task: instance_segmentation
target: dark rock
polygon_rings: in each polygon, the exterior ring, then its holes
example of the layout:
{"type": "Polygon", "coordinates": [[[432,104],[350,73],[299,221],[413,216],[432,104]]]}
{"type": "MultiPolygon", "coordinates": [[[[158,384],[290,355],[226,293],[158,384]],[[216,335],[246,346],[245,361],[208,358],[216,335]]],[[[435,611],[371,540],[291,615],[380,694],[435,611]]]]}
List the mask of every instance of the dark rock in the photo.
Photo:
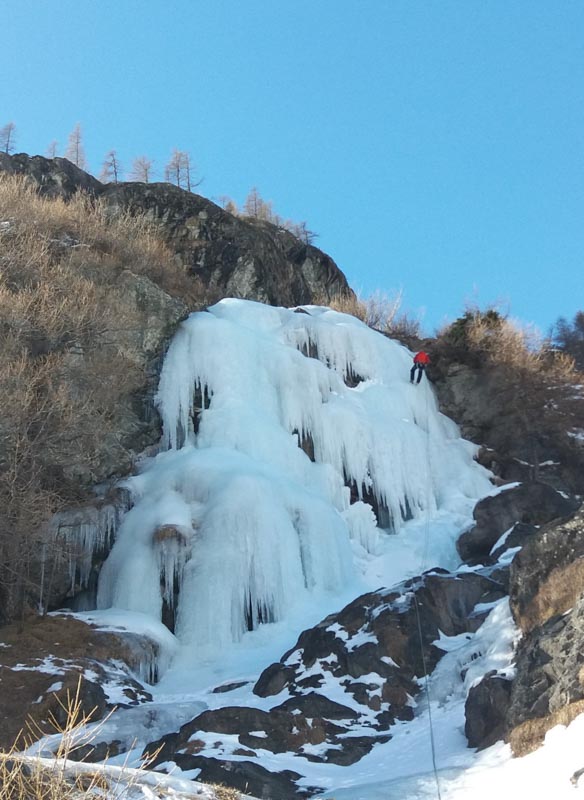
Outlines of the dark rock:
{"type": "Polygon", "coordinates": [[[303,709],[301,714],[327,716],[316,693],[302,694],[306,671],[310,669],[310,678],[318,677],[321,684],[334,678],[365,710],[373,710],[383,721],[379,723],[384,729],[396,719],[410,719],[412,715],[411,698],[420,690],[416,678],[424,674],[417,616],[419,611],[426,667],[431,670],[442,654],[432,643],[439,638],[440,631],[449,636],[477,629],[479,622],[470,616],[478,602],[490,602],[503,596],[503,588],[491,578],[472,573],[455,576],[443,571],[436,571],[404,584],[391,592],[383,591],[366,594],[354,601],[337,614],[331,615],[316,626],[302,633],[295,647],[284,655],[280,664],[272,664],[260,677],[254,688],[255,693],[264,697],[286,688],[295,696],[280,707],[303,709]],[[378,681],[360,680],[369,675],[378,675],[378,681]],[[311,702],[315,702],[315,712],[311,710],[311,702]],[[413,601],[417,597],[418,611],[413,601]]]}
{"type": "Polygon", "coordinates": [[[460,537],[457,543],[457,549],[463,561],[473,564],[491,562],[490,551],[501,536],[518,522],[534,525],[542,525],[554,519],[565,516],[573,512],[578,504],[564,497],[549,485],[539,482],[531,482],[505,490],[496,495],[481,500],[476,506],[474,512],[475,526],[460,537]]]}
{"type": "Polygon", "coordinates": [[[28,619],[22,632],[14,625],[2,627],[2,662],[0,666],[0,720],[0,749],[9,749],[17,741],[22,746],[22,732],[26,731],[28,741],[55,732],[55,722],[61,726],[66,724],[73,697],[78,699],[80,714],[90,717],[91,722],[98,722],[114,708],[103,688],[107,685],[115,690],[117,697],[125,697],[125,701],[115,703],[115,707],[132,707],[152,700],[152,696],[135,677],[147,663],[154,664],[159,645],[136,634],[99,631],[73,617],[48,616],[28,619]],[[51,664],[47,671],[43,671],[43,663],[51,664]]]}
{"type": "Polygon", "coordinates": [[[505,724],[511,691],[511,682],[494,671],[486,674],[478,684],[470,689],[465,706],[465,733],[469,746],[483,749],[503,738],[505,731],[505,724]]]}
{"type": "Polygon", "coordinates": [[[312,692],[307,694],[293,697],[273,709],[273,711],[280,710],[290,713],[299,712],[305,717],[318,717],[329,720],[344,720],[353,721],[357,718],[358,714],[354,709],[331,700],[324,696],[315,692],[312,692]]]}
{"type": "Polygon", "coordinates": [[[495,562],[508,550],[513,548],[522,547],[538,529],[535,525],[522,522],[517,522],[502,544],[491,552],[491,560],[495,562]]]}
{"type": "Polygon", "coordinates": [[[208,200],[169,184],[118,183],[108,185],[103,192],[103,199],[115,210],[145,213],[161,225],[167,241],[190,274],[199,278],[212,294],[252,299],[275,305],[294,306],[350,292],[346,279],[332,259],[313,246],[304,244],[289,232],[270,223],[234,216],[208,200]]]}
{"type": "Polygon", "coordinates": [[[96,744],[81,744],[75,747],[73,751],[70,755],[71,760],[87,763],[99,763],[116,756],[123,752],[122,747],[122,742],[118,740],[113,740],[108,742],[100,742],[96,744]]]}
{"type": "Polygon", "coordinates": [[[248,681],[238,681],[218,686],[213,689],[213,693],[227,693],[235,690],[242,687],[248,683],[248,681]]]}
{"type": "Polygon", "coordinates": [[[250,794],[262,800],[297,800],[302,797],[310,797],[319,791],[317,787],[299,788],[295,783],[302,777],[298,773],[288,770],[277,772],[271,772],[255,762],[247,761],[228,761],[196,755],[184,754],[179,754],[175,756],[176,765],[183,771],[200,769],[197,780],[207,783],[226,785],[246,794],[250,794]]]}
{"type": "Polygon", "coordinates": [[[10,156],[0,152],[0,170],[12,174],[24,175],[31,179],[38,185],[40,193],[49,197],[60,197],[67,200],[80,190],[96,196],[103,190],[103,186],[100,182],[65,158],[48,159],[41,156],[29,156],[23,153],[10,156]]]}
{"type": "Polygon", "coordinates": [[[529,538],[527,543],[514,559],[510,571],[510,607],[515,620],[524,632],[544,622],[551,616],[562,613],[574,606],[584,591],[584,508],[581,507],[574,515],[559,522],[550,523],[529,538]]]}
{"type": "Polygon", "coordinates": [[[584,710],[584,662],[582,654],[584,650],[584,601],[580,600],[568,614],[549,618],[545,623],[529,632],[520,641],[516,655],[516,672],[512,685],[511,697],[506,722],[510,740],[516,753],[527,752],[542,741],[547,730],[559,723],[567,724],[575,716],[584,710]]]}
{"type": "Polygon", "coordinates": [[[262,697],[266,697],[279,694],[282,690],[294,676],[294,669],[283,665],[278,662],[271,665],[264,670],[255,685],[254,689],[254,693],[262,697]]]}
{"type": "MultiPolygon", "coordinates": [[[[340,749],[331,749],[325,752],[323,760],[327,763],[332,763],[341,766],[349,766],[357,762],[371,751],[376,744],[380,743],[384,743],[390,740],[391,736],[378,736],[375,738],[361,736],[363,737],[350,737],[350,746],[345,746],[340,749]]],[[[307,760],[316,760],[308,756],[306,756],[307,760]]]]}

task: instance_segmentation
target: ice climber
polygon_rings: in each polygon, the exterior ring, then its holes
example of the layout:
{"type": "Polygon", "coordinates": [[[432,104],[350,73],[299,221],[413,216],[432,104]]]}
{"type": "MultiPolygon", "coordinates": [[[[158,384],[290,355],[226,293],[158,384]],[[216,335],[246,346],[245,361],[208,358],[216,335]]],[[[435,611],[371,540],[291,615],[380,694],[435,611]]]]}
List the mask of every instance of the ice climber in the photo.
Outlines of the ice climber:
{"type": "Polygon", "coordinates": [[[410,372],[410,382],[413,384],[416,370],[418,370],[417,383],[419,384],[426,367],[430,362],[430,356],[424,351],[420,351],[415,355],[413,360],[414,362],[410,372]]]}

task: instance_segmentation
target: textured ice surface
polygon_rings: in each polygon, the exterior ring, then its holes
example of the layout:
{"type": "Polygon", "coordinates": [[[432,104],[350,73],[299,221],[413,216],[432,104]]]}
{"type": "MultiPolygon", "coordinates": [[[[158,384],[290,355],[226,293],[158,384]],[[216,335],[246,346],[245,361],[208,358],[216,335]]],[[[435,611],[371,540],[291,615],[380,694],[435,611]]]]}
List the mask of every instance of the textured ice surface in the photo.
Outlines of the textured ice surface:
{"type": "Polygon", "coordinates": [[[163,364],[157,400],[163,420],[165,449],[127,483],[136,503],[120,527],[115,545],[101,573],[98,606],[115,606],[161,618],[164,606],[176,605],[176,635],[195,657],[210,656],[265,623],[285,620],[301,602],[339,595],[352,585],[358,590],[420,570],[430,519],[437,525],[434,546],[439,562],[454,558],[453,539],[476,499],[490,490],[486,472],[473,461],[474,446],[460,438],[457,427],[439,412],[430,384],[409,385],[410,351],[349,316],[319,307],[306,307],[302,313],[241,300],[224,300],[205,312],[192,314],[179,328],[163,364]],[[178,535],[158,541],[155,531],[172,525],[178,535]],[[371,503],[378,512],[386,530],[379,528],[371,503]]]}

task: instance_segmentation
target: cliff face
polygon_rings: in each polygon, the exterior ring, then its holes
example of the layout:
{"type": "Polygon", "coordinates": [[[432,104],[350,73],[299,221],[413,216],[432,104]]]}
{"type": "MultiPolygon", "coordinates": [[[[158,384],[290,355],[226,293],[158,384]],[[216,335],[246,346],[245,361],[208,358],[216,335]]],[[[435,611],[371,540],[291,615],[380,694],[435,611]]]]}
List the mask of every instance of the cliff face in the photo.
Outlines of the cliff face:
{"type": "Polygon", "coordinates": [[[288,231],[266,222],[234,216],[207,199],[167,183],[122,183],[105,185],[63,158],[48,159],[38,156],[0,154],[0,171],[28,176],[37,184],[42,194],[67,199],[80,190],[102,199],[115,213],[144,213],[161,226],[162,235],[188,273],[202,282],[213,299],[229,296],[251,299],[274,305],[290,306],[315,302],[323,303],[337,295],[351,294],[346,278],[331,258],[317,248],[302,242],[288,231]]]}

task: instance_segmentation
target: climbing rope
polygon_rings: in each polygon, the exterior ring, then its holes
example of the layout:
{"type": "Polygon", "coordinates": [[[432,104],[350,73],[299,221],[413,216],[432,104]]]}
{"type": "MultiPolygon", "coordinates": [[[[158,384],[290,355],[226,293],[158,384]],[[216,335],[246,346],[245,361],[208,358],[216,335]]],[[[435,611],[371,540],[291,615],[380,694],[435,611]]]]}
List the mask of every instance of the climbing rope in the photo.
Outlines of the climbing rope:
{"type": "MultiPolygon", "coordinates": [[[[438,800],[441,800],[441,795],[436,756],[436,748],[431,703],[430,684],[425,654],[419,602],[416,592],[414,590],[414,602],[424,679],[424,686],[426,694],[432,764],[438,800]]],[[[431,448],[429,410],[429,401],[430,393],[427,386],[426,390],[425,416],[426,426],[426,468],[425,483],[426,493],[425,502],[426,506],[425,513],[425,528],[421,562],[419,571],[422,576],[427,566],[427,561],[429,548],[431,487],[432,474],[431,467],[431,448]]]]}

